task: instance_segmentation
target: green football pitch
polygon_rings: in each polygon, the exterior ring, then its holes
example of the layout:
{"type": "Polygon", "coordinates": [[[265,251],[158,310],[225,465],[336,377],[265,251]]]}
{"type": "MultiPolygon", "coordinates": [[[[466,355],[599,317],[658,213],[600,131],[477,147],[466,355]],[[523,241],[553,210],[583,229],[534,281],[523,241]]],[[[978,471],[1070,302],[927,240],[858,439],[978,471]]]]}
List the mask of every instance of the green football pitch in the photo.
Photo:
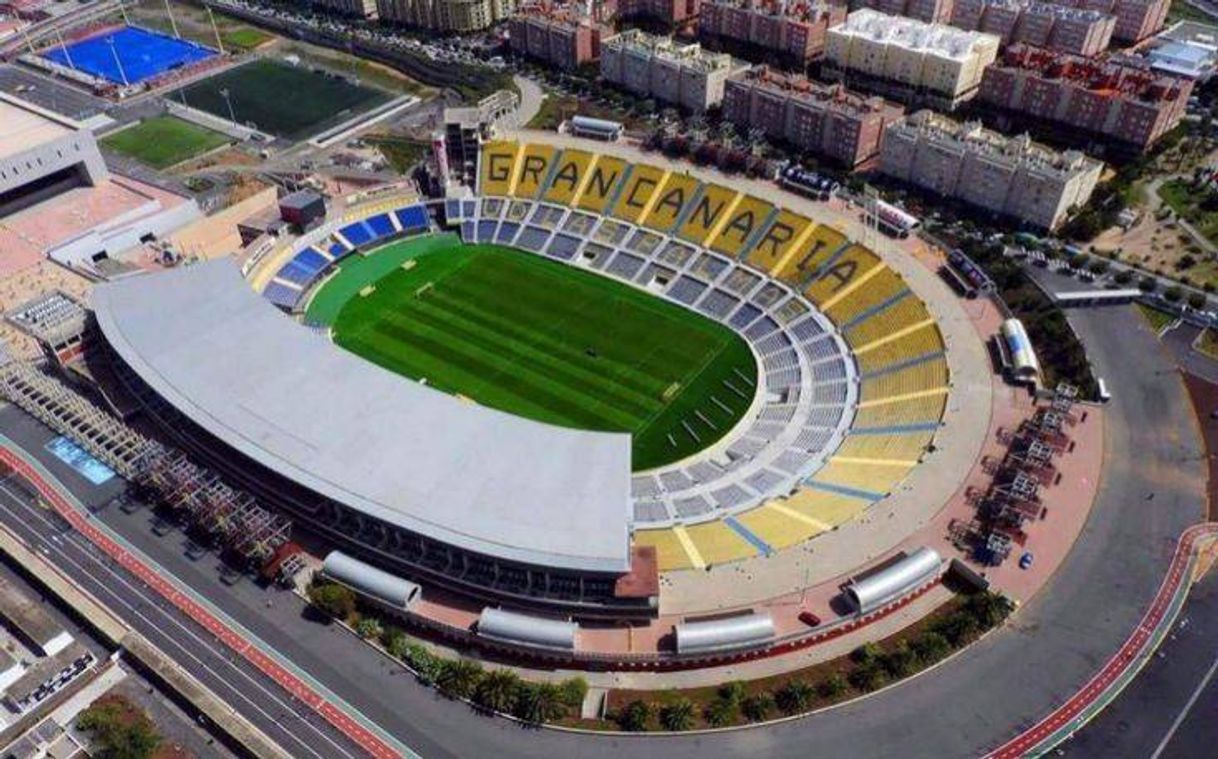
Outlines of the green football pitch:
{"type": "Polygon", "coordinates": [[[100,141],[103,147],[134,158],[155,168],[166,168],[224,145],[231,141],[227,136],[204,128],[172,116],[156,116],[104,138],[100,141]]]}
{"type": "Polygon", "coordinates": [[[481,404],[540,421],[575,428],[632,433],[633,469],[644,470],[679,460],[717,441],[738,422],[753,400],[758,367],[745,341],[727,327],[616,281],[520,251],[493,245],[463,245],[455,236],[443,235],[396,243],[344,263],[313,298],[306,315],[310,322],[329,325],[336,344],[388,369],[481,404]]]}

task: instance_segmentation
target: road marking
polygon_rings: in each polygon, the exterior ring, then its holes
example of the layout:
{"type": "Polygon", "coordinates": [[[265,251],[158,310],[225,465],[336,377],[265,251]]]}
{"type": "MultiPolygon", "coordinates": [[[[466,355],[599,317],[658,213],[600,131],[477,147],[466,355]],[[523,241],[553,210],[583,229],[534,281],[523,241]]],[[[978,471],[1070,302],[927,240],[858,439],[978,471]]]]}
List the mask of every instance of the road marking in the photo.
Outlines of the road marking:
{"type": "Polygon", "coordinates": [[[1196,688],[1185,705],[1152,755],[1151,759],[1158,759],[1166,748],[1202,693],[1218,670],[1218,656],[1216,656],[1208,671],[1196,688]]]}

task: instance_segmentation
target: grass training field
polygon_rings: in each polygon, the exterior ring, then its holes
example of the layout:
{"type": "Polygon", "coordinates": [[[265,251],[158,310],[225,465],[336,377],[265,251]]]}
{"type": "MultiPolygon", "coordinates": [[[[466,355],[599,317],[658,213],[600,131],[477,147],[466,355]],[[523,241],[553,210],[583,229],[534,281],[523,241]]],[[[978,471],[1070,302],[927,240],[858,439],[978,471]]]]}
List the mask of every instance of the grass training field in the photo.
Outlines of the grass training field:
{"type": "Polygon", "coordinates": [[[357,85],[338,75],[264,59],[260,59],[190,85],[168,96],[191,107],[228,119],[230,115],[221,90],[228,91],[236,121],[243,124],[252,123],[261,131],[292,140],[299,140],[325,130],[389,100],[391,95],[381,91],[357,85]]]}
{"type": "Polygon", "coordinates": [[[369,256],[346,262],[313,299],[306,316],[312,323],[330,324],[335,343],[390,370],[491,407],[544,422],[584,429],[633,433],[633,469],[644,470],[683,458],[719,440],[741,417],[754,398],[757,368],[746,342],[725,326],[621,283],[531,254],[495,245],[464,245],[450,235],[394,243],[369,256]]]}
{"type": "Polygon", "coordinates": [[[101,142],[103,148],[131,157],[157,169],[163,169],[207,152],[231,142],[226,135],[204,128],[172,116],[157,116],[104,138],[101,142]]]}

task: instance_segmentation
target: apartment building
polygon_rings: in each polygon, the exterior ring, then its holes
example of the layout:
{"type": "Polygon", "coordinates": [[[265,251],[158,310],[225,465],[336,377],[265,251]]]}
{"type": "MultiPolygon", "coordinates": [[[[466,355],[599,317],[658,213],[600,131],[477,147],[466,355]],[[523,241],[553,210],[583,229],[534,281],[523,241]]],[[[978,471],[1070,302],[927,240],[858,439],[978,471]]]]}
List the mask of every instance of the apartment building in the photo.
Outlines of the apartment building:
{"type": "Polygon", "coordinates": [[[1056,151],[1031,141],[1027,134],[1011,138],[983,128],[979,122],[958,122],[925,109],[888,126],[881,153],[880,172],[946,197],[960,199],[991,212],[1007,216],[1041,229],[1054,230],[1065,221],[1071,208],[1086,204],[1098,181],[1104,165],[1078,151],[1056,151]]]}
{"type": "Polygon", "coordinates": [[[952,26],[998,35],[1004,46],[1014,43],[1022,43],[1073,54],[1091,57],[1098,55],[1108,48],[1116,25],[1116,17],[1096,10],[1090,10],[1027,0],[956,0],[951,21],[952,26]]]}
{"type": "Polygon", "coordinates": [[[558,69],[570,71],[599,60],[602,40],[613,34],[612,30],[570,6],[553,7],[543,6],[532,6],[519,10],[509,22],[509,45],[513,52],[545,62],[558,69]]]}
{"type": "Polygon", "coordinates": [[[510,17],[516,8],[517,0],[375,0],[380,20],[444,32],[473,32],[488,28],[510,17]]]}
{"type": "Polygon", "coordinates": [[[699,15],[702,0],[616,0],[617,17],[628,19],[636,19],[645,18],[661,22],[675,28],[691,22],[699,15]]]}
{"type": "Polygon", "coordinates": [[[956,0],[861,0],[850,3],[853,8],[868,8],[889,15],[911,18],[931,23],[948,23],[953,12],[953,7],[956,0]]]}
{"type": "Polygon", "coordinates": [[[1070,128],[1063,133],[1118,143],[1118,147],[1144,150],[1177,125],[1183,117],[1194,80],[1155,71],[1145,59],[1123,56],[1101,61],[1014,44],[1004,52],[1001,61],[987,68],[978,93],[978,101],[1009,113],[1070,128]]]}
{"type": "Polygon", "coordinates": [[[877,96],[866,96],[851,92],[840,84],[825,85],[797,75],[781,73],[764,67],[757,67],[735,75],[727,81],[722,107],[723,118],[744,130],[759,128],[770,138],[784,141],[798,149],[813,152],[849,169],[869,168],[878,158],[886,126],[904,116],[904,109],[877,96]]]}
{"type": "Polygon", "coordinates": [[[1116,40],[1127,43],[1140,41],[1158,32],[1164,26],[1171,0],[1052,0],[1056,4],[1095,11],[1114,16],[1116,20],[1113,36],[1116,40]]]}
{"type": "Polygon", "coordinates": [[[829,29],[827,35],[824,74],[908,103],[922,103],[945,109],[952,109],[976,95],[985,68],[995,60],[999,50],[999,38],[994,35],[887,15],[867,8],[850,13],[845,23],[829,29]]]}
{"type": "Polygon", "coordinates": [[[367,19],[375,19],[378,14],[378,0],[316,0],[315,5],[338,14],[353,17],[367,19]]]}
{"type": "Polygon", "coordinates": [[[706,44],[736,50],[751,58],[779,58],[790,63],[805,64],[823,55],[827,28],[843,23],[848,15],[845,3],[811,2],[788,3],[784,0],[706,0],[701,7],[698,26],[699,39],[706,44]]]}
{"type": "Polygon", "coordinates": [[[603,42],[601,50],[600,73],[606,81],[640,95],[652,97],[700,113],[721,103],[727,78],[738,69],[730,55],[708,52],[699,45],[675,43],[672,38],[651,35],[637,29],[631,29],[603,42]]]}

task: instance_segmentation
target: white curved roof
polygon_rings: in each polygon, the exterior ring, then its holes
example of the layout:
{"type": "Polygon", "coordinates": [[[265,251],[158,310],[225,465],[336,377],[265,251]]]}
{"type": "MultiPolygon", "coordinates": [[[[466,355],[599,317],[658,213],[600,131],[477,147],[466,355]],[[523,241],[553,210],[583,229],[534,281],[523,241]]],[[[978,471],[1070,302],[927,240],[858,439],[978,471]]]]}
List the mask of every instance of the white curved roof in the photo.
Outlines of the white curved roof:
{"type": "Polygon", "coordinates": [[[420,597],[421,589],[419,585],[397,576],[339,551],[331,551],[324,559],[323,570],[326,575],[359,591],[375,598],[397,609],[407,609],[420,597]]]}
{"type": "Polygon", "coordinates": [[[342,349],[289,319],[251,290],[231,260],[216,260],[182,269],[105,284],[94,289],[92,303],[99,326],[116,352],[155,392],[201,427],[254,460],[318,493],[381,520],[464,549],[500,559],[582,571],[623,572],[629,569],[630,435],[588,432],[551,426],[471,404],[389,372],[342,349]]]}

